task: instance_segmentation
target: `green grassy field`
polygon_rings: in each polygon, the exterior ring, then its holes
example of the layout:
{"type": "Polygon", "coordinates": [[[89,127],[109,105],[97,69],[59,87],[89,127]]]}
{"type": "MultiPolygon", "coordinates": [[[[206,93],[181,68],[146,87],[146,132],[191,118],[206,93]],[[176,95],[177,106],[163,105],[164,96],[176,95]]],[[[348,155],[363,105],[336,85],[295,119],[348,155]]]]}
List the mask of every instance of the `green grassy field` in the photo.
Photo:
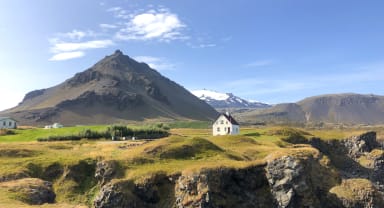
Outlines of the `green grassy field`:
{"type": "MultiPolygon", "coordinates": [[[[107,140],[91,140],[48,142],[36,142],[37,138],[53,135],[63,135],[74,134],[89,129],[96,131],[104,131],[109,126],[89,126],[67,127],[59,129],[25,129],[15,130],[15,135],[0,136],[0,178],[23,174],[32,177],[39,177],[53,182],[56,195],[57,206],[47,205],[45,207],[62,207],[80,205],[89,206],[97,190],[93,169],[97,161],[103,160],[107,161],[113,160],[118,162],[121,173],[118,179],[139,181],[148,176],[160,172],[168,174],[175,174],[184,171],[194,171],[204,168],[227,167],[243,167],[265,163],[267,159],[290,154],[304,156],[318,156],[319,152],[308,145],[302,145],[298,146],[287,142],[283,139],[292,135],[298,135],[304,138],[319,137],[326,139],[340,139],[359,134],[366,130],[358,129],[337,129],[324,131],[282,127],[257,127],[241,128],[241,134],[234,136],[211,136],[211,129],[196,127],[195,124],[178,125],[170,130],[171,136],[153,141],[131,141],[115,142],[107,140]],[[82,177],[80,182],[63,176],[47,176],[47,172],[51,172],[52,166],[67,173],[78,169],[83,170],[90,170],[80,173],[75,173],[82,177]],[[197,128],[184,128],[191,125],[197,128]]],[[[14,198],[6,188],[1,188],[0,182],[0,207],[30,207],[14,198]]],[[[378,127],[379,137],[383,135],[383,129],[378,127]]]]}
{"type": "Polygon", "coordinates": [[[84,131],[88,129],[95,131],[105,131],[108,126],[77,126],[75,127],[68,127],[52,129],[35,128],[23,129],[19,129],[13,130],[15,134],[13,135],[8,135],[0,136],[0,142],[28,142],[37,141],[38,138],[46,138],[50,136],[54,136],[67,135],[77,134],[84,131]]]}

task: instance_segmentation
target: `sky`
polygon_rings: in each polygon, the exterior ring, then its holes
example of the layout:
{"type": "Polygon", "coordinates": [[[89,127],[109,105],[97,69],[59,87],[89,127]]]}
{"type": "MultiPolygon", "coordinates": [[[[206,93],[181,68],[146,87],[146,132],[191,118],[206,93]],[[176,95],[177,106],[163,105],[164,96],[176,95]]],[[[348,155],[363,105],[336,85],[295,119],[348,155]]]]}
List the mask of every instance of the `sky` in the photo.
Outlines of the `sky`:
{"type": "Polygon", "coordinates": [[[52,87],[87,69],[104,57],[119,49],[125,54],[139,61],[147,63],[162,74],[189,90],[206,89],[222,92],[229,92],[246,99],[270,103],[295,102],[310,96],[334,93],[356,93],[384,95],[384,1],[380,0],[363,1],[359,0],[212,0],[73,0],[58,1],[37,0],[0,1],[0,83],[1,87],[0,110],[16,106],[28,91],[52,87]]]}

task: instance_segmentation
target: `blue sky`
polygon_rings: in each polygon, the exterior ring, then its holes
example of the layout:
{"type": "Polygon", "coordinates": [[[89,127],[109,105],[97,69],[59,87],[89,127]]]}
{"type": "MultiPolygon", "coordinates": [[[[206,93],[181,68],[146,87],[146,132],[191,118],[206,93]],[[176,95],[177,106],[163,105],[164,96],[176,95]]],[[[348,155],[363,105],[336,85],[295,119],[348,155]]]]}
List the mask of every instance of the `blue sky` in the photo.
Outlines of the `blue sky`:
{"type": "Polygon", "coordinates": [[[190,90],[205,88],[221,92],[230,92],[247,99],[271,103],[294,102],[309,96],[322,94],[346,92],[384,94],[384,11],[384,1],[330,0],[313,1],[303,0],[162,0],[151,1],[145,0],[108,1],[84,0],[49,1],[45,0],[13,0],[0,2],[0,82],[2,87],[0,103],[0,110],[15,106],[31,90],[51,87],[90,67],[99,60],[119,49],[131,57],[148,63],[161,73],[190,90]]]}

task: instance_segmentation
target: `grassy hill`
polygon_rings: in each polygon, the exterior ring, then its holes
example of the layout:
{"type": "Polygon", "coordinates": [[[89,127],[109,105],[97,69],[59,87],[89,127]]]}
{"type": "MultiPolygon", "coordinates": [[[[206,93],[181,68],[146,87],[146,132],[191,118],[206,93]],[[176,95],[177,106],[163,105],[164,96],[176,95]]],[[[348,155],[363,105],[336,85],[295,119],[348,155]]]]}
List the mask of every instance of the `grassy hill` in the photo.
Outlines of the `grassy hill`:
{"type": "MultiPolygon", "coordinates": [[[[193,172],[201,170],[224,167],[239,168],[265,164],[269,159],[286,155],[295,155],[301,157],[316,157],[320,154],[318,150],[308,145],[298,145],[287,142],[286,138],[295,137],[306,139],[314,137],[320,137],[326,140],[333,139],[340,139],[366,131],[368,129],[355,129],[343,130],[337,129],[326,131],[279,127],[253,128],[241,128],[241,135],[231,136],[211,136],[211,129],[172,128],[170,137],[148,142],[144,140],[113,142],[109,140],[92,140],[49,142],[36,142],[36,137],[65,134],[78,132],[88,129],[102,131],[108,126],[83,126],[49,130],[37,129],[16,130],[14,135],[0,136],[0,179],[24,177],[39,178],[53,182],[53,187],[57,195],[55,204],[42,207],[62,207],[79,205],[90,206],[95,196],[99,191],[98,181],[94,178],[96,165],[99,161],[112,161],[116,164],[117,170],[113,180],[120,181],[128,180],[137,182],[144,181],[149,177],[160,173],[170,176],[179,174],[183,172],[193,172]]],[[[19,200],[12,191],[9,184],[5,185],[0,182],[0,207],[30,207],[27,203],[19,200]]],[[[384,134],[383,128],[378,128],[379,138],[384,134]]],[[[17,186],[16,180],[14,186],[17,186]]]]}

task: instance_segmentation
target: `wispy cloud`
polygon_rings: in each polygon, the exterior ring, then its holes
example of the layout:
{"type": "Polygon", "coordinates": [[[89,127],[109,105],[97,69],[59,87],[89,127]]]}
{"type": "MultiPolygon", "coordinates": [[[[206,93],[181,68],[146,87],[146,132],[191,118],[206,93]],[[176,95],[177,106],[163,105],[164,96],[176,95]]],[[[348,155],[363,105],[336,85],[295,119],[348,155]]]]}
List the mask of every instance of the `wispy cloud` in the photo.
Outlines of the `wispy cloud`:
{"type": "Polygon", "coordinates": [[[160,71],[165,70],[173,70],[175,67],[175,65],[170,63],[166,60],[163,58],[156,57],[150,56],[135,56],[137,57],[132,57],[137,61],[146,63],[152,68],[160,71]]]}
{"type": "Polygon", "coordinates": [[[186,27],[186,26],[179,18],[177,14],[172,13],[166,9],[161,9],[157,10],[153,9],[133,16],[125,17],[126,16],[118,18],[129,19],[128,23],[125,24],[125,27],[121,28],[117,34],[116,33],[116,38],[122,40],[155,40],[166,41],[166,42],[179,39],[179,40],[188,39],[189,37],[182,33],[182,29],[186,27]]]}
{"type": "MultiPolygon", "coordinates": [[[[109,47],[114,45],[115,43],[129,41],[141,41],[156,40],[162,42],[169,42],[175,40],[184,40],[190,37],[184,33],[187,27],[180,19],[177,14],[173,13],[168,9],[164,7],[159,7],[155,8],[152,4],[146,11],[144,10],[129,11],[121,7],[113,7],[106,10],[106,12],[112,13],[115,18],[115,21],[108,23],[98,23],[98,30],[81,30],[75,29],[69,32],[62,33],[58,33],[49,39],[52,56],[49,60],[60,61],[84,56],[86,50],[96,49],[109,47]]],[[[151,66],[156,66],[157,69],[168,68],[172,65],[166,64],[162,64],[158,61],[157,63],[153,62],[151,66]]],[[[200,48],[210,47],[214,47],[214,44],[201,44],[200,48]]]]}
{"type": "Polygon", "coordinates": [[[52,48],[51,49],[52,52],[57,53],[64,52],[81,50],[94,49],[101,48],[105,48],[114,44],[113,41],[109,40],[92,40],[94,41],[78,42],[60,42],[54,43],[52,48]]]}
{"type": "Polygon", "coordinates": [[[63,33],[58,33],[54,36],[57,38],[69,39],[74,40],[80,40],[86,37],[95,37],[96,35],[94,31],[90,30],[83,31],[75,29],[69,32],[63,33]]]}
{"type": "Polygon", "coordinates": [[[130,15],[128,11],[123,9],[122,7],[113,7],[108,9],[107,8],[107,12],[112,12],[116,18],[124,19],[128,19],[132,17],[132,15],[130,15]]]}
{"type": "Polygon", "coordinates": [[[209,48],[216,47],[217,45],[213,43],[203,43],[195,45],[190,43],[188,45],[192,48],[203,48],[201,49],[205,48],[209,48]]]}
{"type": "Polygon", "coordinates": [[[73,30],[71,32],[63,33],[57,33],[54,37],[49,40],[51,46],[50,50],[53,55],[49,60],[54,61],[60,61],[72,59],[82,57],[85,55],[85,50],[101,48],[106,48],[106,47],[114,45],[113,41],[109,39],[97,39],[97,36],[95,32],[88,30],[89,31],[73,30]],[[94,39],[92,40],[84,40],[86,39],[94,39]]]}
{"type": "Polygon", "coordinates": [[[112,24],[108,24],[102,23],[104,24],[99,24],[99,27],[103,29],[114,29],[118,28],[118,25],[112,24]]]}
{"type": "Polygon", "coordinates": [[[106,39],[107,40],[96,40],[80,42],[66,42],[62,41],[59,39],[51,39],[50,43],[52,45],[50,50],[53,54],[53,56],[48,60],[55,61],[60,61],[72,59],[82,57],[85,55],[85,50],[103,48],[105,48],[109,46],[114,45],[114,42],[110,40],[106,39]]]}
{"type": "Polygon", "coordinates": [[[273,63],[274,65],[274,61],[272,60],[259,60],[251,62],[243,65],[245,66],[243,67],[250,68],[263,67],[272,65],[273,63]]]}
{"type": "Polygon", "coordinates": [[[58,53],[52,56],[49,60],[52,61],[61,61],[71,59],[83,57],[86,54],[82,51],[74,51],[72,52],[64,52],[58,53]]]}

